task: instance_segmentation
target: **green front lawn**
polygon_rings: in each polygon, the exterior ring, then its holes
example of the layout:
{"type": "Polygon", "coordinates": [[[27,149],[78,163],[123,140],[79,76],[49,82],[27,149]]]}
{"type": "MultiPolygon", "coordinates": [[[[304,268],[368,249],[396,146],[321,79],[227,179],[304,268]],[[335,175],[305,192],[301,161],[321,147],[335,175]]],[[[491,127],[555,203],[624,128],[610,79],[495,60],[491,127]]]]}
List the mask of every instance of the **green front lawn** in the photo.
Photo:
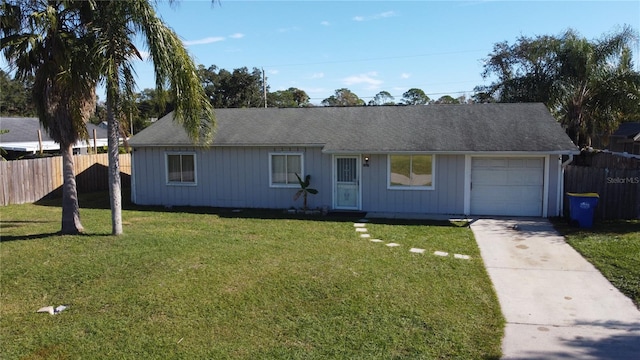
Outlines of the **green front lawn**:
{"type": "Polygon", "coordinates": [[[446,223],[378,223],[367,225],[371,235],[402,246],[392,248],[360,238],[354,230],[353,219],[287,218],[279,212],[184,209],[130,208],[123,212],[125,235],[117,237],[110,236],[110,211],[103,208],[105,193],[80,200],[82,221],[89,234],[81,236],[58,236],[61,208],[49,204],[9,206],[1,209],[0,277],[0,351],[3,359],[81,358],[86,359],[165,359],[169,358],[252,359],[350,359],[433,358],[498,359],[504,320],[469,227],[446,223]],[[55,316],[35,312],[40,306],[68,304],[69,309],[55,316]],[[436,250],[471,255],[471,261],[431,255],[436,250]],[[425,255],[408,252],[411,246],[427,249],[425,255]]]}
{"type": "Polygon", "coordinates": [[[592,229],[583,229],[568,226],[563,222],[556,222],[556,227],[566,238],[568,243],[572,246],[596,267],[611,283],[632,300],[640,309],[640,220],[620,220],[618,221],[608,221],[596,223],[592,229]]]}

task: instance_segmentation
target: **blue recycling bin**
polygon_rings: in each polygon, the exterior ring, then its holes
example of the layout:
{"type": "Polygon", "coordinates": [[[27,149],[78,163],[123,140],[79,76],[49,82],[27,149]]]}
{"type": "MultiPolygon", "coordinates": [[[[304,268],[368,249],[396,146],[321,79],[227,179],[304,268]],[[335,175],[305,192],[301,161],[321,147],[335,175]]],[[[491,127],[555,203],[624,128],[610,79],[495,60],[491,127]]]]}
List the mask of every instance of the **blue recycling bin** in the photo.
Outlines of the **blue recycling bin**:
{"type": "Polygon", "coordinates": [[[599,197],[598,193],[567,193],[570,205],[570,217],[573,223],[575,220],[581,228],[590,228],[593,226],[594,210],[598,203],[599,197]]]}

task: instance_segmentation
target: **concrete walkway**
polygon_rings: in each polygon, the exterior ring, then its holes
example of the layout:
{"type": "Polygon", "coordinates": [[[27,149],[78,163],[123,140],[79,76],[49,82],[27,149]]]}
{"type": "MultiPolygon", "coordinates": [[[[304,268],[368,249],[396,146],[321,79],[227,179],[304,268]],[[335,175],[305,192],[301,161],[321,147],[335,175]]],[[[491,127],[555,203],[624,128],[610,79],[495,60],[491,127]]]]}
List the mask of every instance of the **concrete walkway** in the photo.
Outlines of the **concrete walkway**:
{"type": "Polygon", "coordinates": [[[640,313],[629,298],[625,297],[614,287],[589,263],[563,240],[546,219],[478,219],[470,225],[479,246],[484,263],[496,290],[502,311],[507,321],[502,345],[503,359],[640,359],[640,313]]]}

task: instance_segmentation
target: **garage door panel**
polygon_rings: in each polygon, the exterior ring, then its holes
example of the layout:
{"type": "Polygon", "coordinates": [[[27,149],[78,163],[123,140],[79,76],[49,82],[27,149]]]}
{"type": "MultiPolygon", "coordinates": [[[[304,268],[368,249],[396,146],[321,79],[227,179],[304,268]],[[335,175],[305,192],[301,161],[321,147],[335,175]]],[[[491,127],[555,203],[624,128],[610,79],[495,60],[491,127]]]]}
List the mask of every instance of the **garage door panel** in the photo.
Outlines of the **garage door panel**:
{"type": "Polygon", "coordinates": [[[504,185],[543,185],[543,174],[537,169],[530,169],[526,168],[524,169],[518,168],[520,169],[510,169],[506,171],[507,175],[504,185]]]}
{"type": "Polygon", "coordinates": [[[474,185],[507,185],[508,175],[503,171],[498,171],[490,170],[480,169],[474,172],[474,185]]]}
{"type": "Polygon", "coordinates": [[[542,216],[542,205],[544,178],[544,158],[472,158],[472,173],[471,210],[471,214],[484,215],[538,216],[542,216]]]}
{"type": "Polygon", "coordinates": [[[509,167],[509,159],[503,158],[505,159],[489,158],[477,158],[472,161],[474,161],[474,165],[476,165],[480,168],[494,168],[492,167],[501,168],[505,168],[509,167]]]}

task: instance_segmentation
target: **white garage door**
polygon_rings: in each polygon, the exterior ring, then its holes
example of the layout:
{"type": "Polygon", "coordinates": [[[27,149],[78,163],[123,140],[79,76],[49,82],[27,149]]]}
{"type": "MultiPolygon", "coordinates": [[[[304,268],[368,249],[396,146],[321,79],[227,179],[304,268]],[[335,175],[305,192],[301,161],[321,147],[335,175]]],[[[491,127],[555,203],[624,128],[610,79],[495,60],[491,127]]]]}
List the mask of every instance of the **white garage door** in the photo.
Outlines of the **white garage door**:
{"type": "Polygon", "coordinates": [[[472,159],[471,179],[472,183],[470,205],[472,214],[477,215],[537,216],[542,216],[544,173],[544,158],[489,158],[479,157],[472,159]]]}

